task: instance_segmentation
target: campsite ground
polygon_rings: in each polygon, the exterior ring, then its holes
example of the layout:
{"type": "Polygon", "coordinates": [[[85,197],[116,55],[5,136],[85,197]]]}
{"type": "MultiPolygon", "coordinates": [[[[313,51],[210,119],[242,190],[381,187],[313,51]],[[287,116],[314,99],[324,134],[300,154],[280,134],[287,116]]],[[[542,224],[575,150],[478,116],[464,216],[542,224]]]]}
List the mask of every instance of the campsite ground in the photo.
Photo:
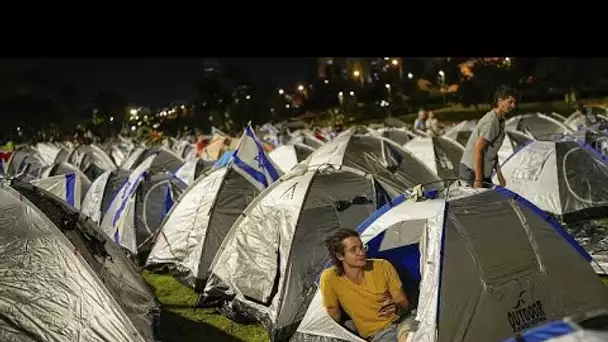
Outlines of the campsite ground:
{"type": "MultiPolygon", "coordinates": [[[[161,319],[162,325],[161,337],[163,342],[191,342],[204,340],[222,342],[264,342],[269,340],[267,332],[260,324],[244,325],[233,322],[221,315],[214,312],[214,309],[198,309],[193,312],[192,308],[197,298],[195,293],[175,280],[171,276],[154,274],[144,271],[143,276],[154,290],[157,296],[164,306],[165,310],[161,319]]],[[[603,278],[604,283],[608,286],[608,278],[603,278]]]]}
{"type": "Polygon", "coordinates": [[[144,271],[143,276],[152,288],[163,305],[164,309],[161,319],[161,337],[163,342],[185,342],[204,341],[231,342],[243,341],[260,342],[269,340],[266,330],[260,324],[250,325],[244,325],[235,323],[223,316],[214,312],[214,309],[192,309],[197,299],[197,295],[190,289],[182,285],[169,275],[158,275],[144,271]]]}

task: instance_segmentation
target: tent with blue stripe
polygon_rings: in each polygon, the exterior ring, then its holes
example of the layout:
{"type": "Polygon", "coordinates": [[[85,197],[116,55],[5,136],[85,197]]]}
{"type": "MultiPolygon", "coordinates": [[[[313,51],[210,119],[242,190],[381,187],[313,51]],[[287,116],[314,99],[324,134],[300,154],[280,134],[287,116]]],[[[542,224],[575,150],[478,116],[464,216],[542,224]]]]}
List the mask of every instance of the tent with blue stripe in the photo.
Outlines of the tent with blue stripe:
{"type": "Polygon", "coordinates": [[[608,311],[604,310],[591,311],[581,315],[570,316],[559,320],[552,321],[548,323],[529,329],[506,340],[503,342],[604,342],[608,341],[608,311]]]}
{"type": "MultiPolygon", "coordinates": [[[[415,317],[417,328],[408,335],[408,341],[501,341],[529,328],[551,320],[608,306],[608,292],[589,264],[590,257],[556,221],[519,196],[503,188],[489,189],[476,189],[455,186],[444,191],[424,194],[419,191],[398,198],[383,207],[359,227],[362,241],[368,246],[368,257],[387,259],[396,267],[404,284],[404,289],[416,310],[415,317]]],[[[322,304],[321,294],[317,291],[292,341],[364,341],[359,337],[331,319],[322,304]]]]}
{"type": "Polygon", "coordinates": [[[264,151],[259,140],[248,125],[226,166],[217,165],[196,179],[179,199],[164,221],[160,230],[154,237],[151,251],[147,259],[146,266],[152,269],[163,267],[168,268],[184,283],[200,291],[204,285],[209,266],[230,228],[256,196],[273,183],[282,175],[264,151]]]}
{"type": "Polygon", "coordinates": [[[61,175],[66,175],[71,174],[78,179],[77,185],[79,189],[77,191],[79,198],[76,203],[81,203],[91,184],[91,181],[86,174],[80,170],[77,166],[66,162],[62,162],[46,166],[42,169],[40,174],[37,179],[44,179],[50,177],[61,175]]]}
{"type": "Polygon", "coordinates": [[[53,176],[39,179],[32,180],[30,183],[53,194],[75,208],[80,209],[81,205],[81,191],[80,178],[73,173],[69,173],[69,174],[53,176]]]}
{"type": "MultiPolygon", "coordinates": [[[[112,198],[107,211],[101,220],[101,228],[113,241],[127,250],[133,255],[145,254],[150,248],[146,243],[157,230],[173,203],[186,189],[187,185],[170,173],[153,169],[152,166],[156,159],[156,155],[151,155],[132,171],[126,181],[112,198]]],[[[102,188],[100,183],[95,192],[102,188]]],[[[92,210],[97,210],[94,206],[92,210]]],[[[92,207],[94,203],[90,203],[92,207]]]]}

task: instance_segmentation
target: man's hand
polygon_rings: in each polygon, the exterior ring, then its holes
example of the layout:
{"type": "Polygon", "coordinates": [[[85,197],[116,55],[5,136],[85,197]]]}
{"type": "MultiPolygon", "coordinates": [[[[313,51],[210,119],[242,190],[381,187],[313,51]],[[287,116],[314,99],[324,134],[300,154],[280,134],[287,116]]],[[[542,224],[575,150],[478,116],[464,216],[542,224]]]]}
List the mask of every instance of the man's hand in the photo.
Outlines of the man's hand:
{"type": "Polygon", "coordinates": [[[387,298],[383,301],[381,309],[378,312],[378,316],[384,318],[388,318],[392,317],[396,314],[397,310],[395,302],[389,296],[388,298],[384,297],[387,298]]]}

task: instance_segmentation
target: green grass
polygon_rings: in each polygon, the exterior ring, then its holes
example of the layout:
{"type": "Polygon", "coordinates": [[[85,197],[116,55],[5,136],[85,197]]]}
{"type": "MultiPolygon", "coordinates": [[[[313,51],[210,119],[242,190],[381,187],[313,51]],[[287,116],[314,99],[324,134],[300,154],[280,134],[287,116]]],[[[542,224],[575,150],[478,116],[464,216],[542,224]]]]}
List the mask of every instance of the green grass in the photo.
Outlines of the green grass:
{"type": "MultiPolygon", "coordinates": [[[[246,325],[235,323],[211,309],[198,309],[194,312],[192,308],[197,299],[197,295],[191,290],[184,286],[168,275],[159,275],[143,271],[143,277],[154,290],[157,296],[164,306],[161,322],[161,337],[163,342],[192,342],[196,341],[231,342],[241,341],[264,342],[269,341],[268,333],[260,324],[246,325]]],[[[604,284],[608,287],[608,277],[601,277],[604,284]]]]}
{"type": "Polygon", "coordinates": [[[163,342],[179,342],[210,341],[219,342],[248,341],[255,342],[270,341],[265,329],[259,324],[246,325],[235,323],[220,314],[215,313],[215,309],[192,309],[197,299],[197,295],[190,289],[184,286],[169,275],[159,275],[144,271],[143,276],[148,283],[154,290],[164,308],[161,318],[161,337],[163,342]]]}

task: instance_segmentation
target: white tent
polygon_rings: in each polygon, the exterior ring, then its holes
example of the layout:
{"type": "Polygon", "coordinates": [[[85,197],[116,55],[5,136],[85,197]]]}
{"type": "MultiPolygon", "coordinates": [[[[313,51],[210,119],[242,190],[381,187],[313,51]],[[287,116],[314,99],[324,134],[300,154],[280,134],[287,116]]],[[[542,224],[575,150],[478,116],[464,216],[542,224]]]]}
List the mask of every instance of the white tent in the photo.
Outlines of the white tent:
{"type": "Polygon", "coordinates": [[[370,174],[344,166],[327,164],[306,168],[301,164],[257,197],[233,225],[213,260],[204,296],[207,305],[231,300],[233,312],[262,322],[270,332],[273,340],[284,338],[295,329],[295,323],[300,320],[310,300],[316,275],[325,262],[326,251],[322,240],[329,233],[341,228],[355,228],[379,207],[388,200],[388,196],[377,180],[370,174]]]}
{"type": "Polygon", "coordinates": [[[459,144],[453,141],[443,137],[428,137],[426,138],[420,137],[411,140],[402,147],[406,150],[410,152],[420,160],[441,179],[458,179],[459,175],[458,170],[461,159],[465,149],[459,144]]]}
{"type": "MultiPolygon", "coordinates": [[[[388,259],[396,268],[405,285],[419,290],[419,295],[406,289],[416,310],[417,328],[408,335],[408,342],[427,341],[500,341],[528,328],[550,320],[608,306],[608,292],[589,264],[590,257],[556,221],[514,193],[499,187],[495,190],[454,187],[442,194],[407,200],[405,194],[379,210],[358,228],[363,242],[368,246],[368,257],[388,259]]],[[[364,341],[331,319],[322,304],[318,290],[292,341],[364,341]]]]}
{"type": "MultiPolygon", "coordinates": [[[[592,218],[605,217],[608,212],[608,166],[605,159],[601,154],[590,147],[575,141],[533,141],[510,157],[501,167],[508,188],[520,194],[543,210],[560,217],[567,222],[572,222],[592,218]]],[[[496,175],[493,182],[497,183],[496,175]]]]}
{"type": "Polygon", "coordinates": [[[60,175],[39,179],[37,179],[30,181],[31,184],[47,191],[60,198],[70,205],[78,209],[81,207],[81,193],[80,178],[71,172],[70,174],[60,175]]]}
{"type": "Polygon", "coordinates": [[[276,165],[285,173],[290,171],[294,167],[302,161],[306,159],[314,150],[313,148],[303,144],[294,143],[289,145],[283,145],[275,149],[269,153],[269,156],[276,165]]]}

